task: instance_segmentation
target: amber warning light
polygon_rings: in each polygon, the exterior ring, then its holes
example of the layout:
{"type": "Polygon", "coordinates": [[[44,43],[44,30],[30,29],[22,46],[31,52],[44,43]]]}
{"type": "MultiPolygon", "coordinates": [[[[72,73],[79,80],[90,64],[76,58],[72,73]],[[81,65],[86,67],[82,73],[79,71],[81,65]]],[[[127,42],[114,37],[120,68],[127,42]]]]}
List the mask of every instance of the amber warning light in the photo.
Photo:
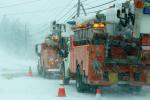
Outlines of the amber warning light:
{"type": "Polygon", "coordinates": [[[105,24],[103,23],[95,23],[94,25],[93,23],[93,28],[105,28],[105,24]]]}
{"type": "Polygon", "coordinates": [[[87,24],[81,24],[77,26],[80,28],[86,28],[87,26],[87,24]]]}
{"type": "Polygon", "coordinates": [[[79,28],[85,28],[89,27],[94,28],[105,28],[106,24],[105,26],[105,23],[97,23],[93,24],[88,24],[90,25],[84,24],[80,24],[76,26],[79,28]]]}

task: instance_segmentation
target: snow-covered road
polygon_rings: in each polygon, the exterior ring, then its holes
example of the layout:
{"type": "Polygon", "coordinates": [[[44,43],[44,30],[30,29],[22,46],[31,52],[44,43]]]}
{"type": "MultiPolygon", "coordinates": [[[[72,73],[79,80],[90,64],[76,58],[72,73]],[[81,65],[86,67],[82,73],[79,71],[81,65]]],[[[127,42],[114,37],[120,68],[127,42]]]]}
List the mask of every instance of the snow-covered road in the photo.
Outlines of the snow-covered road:
{"type": "Polygon", "coordinates": [[[20,78],[9,79],[5,79],[1,78],[0,81],[1,81],[0,92],[0,98],[2,98],[4,100],[11,100],[9,99],[16,100],[55,100],[59,99],[66,100],[72,100],[81,99],[79,100],[86,98],[89,100],[93,100],[91,99],[96,96],[89,94],[88,95],[84,94],[80,94],[76,92],[75,88],[66,87],[66,94],[67,96],[63,98],[57,97],[58,89],[60,85],[59,85],[61,82],[57,80],[50,80],[37,77],[31,77],[33,78],[27,77],[18,77],[20,78]]]}
{"type": "Polygon", "coordinates": [[[58,91],[59,86],[60,88],[60,84],[63,82],[60,80],[54,80],[46,79],[42,78],[37,75],[36,70],[33,74],[33,77],[30,77],[26,76],[26,74],[27,70],[21,69],[11,69],[7,68],[9,69],[1,69],[0,82],[0,99],[7,100],[11,100],[9,99],[16,100],[84,100],[82,99],[91,100],[131,100],[149,100],[150,96],[149,97],[150,92],[150,88],[145,88],[140,96],[136,95],[125,95],[127,94],[122,95],[110,94],[112,95],[105,94],[101,96],[103,97],[96,98],[95,94],[91,93],[78,93],[76,90],[74,81],[72,81],[70,85],[66,86],[65,85],[66,93],[67,97],[57,97],[58,91]]]}
{"type": "MultiPolygon", "coordinates": [[[[90,100],[128,100],[149,100],[150,96],[147,94],[150,94],[150,93],[139,95],[141,96],[135,95],[102,95],[102,97],[96,98],[95,94],[91,93],[79,93],[76,91],[75,84],[73,81],[69,86],[65,86],[66,92],[67,97],[57,97],[58,92],[58,88],[59,88],[61,83],[63,83],[59,80],[56,80],[44,79],[40,77],[38,77],[35,73],[33,77],[27,77],[25,74],[23,77],[23,74],[17,74],[10,78],[4,77],[5,76],[0,76],[0,99],[3,100],[41,100],[85,100],[83,99],[90,100]]],[[[148,91],[147,87],[145,90],[146,91],[148,91]]]]}
{"type": "Polygon", "coordinates": [[[12,57],[7,56],[5,52],[5,58],[3,53],[0,52],[0,56],[3,56],[3,59],[1,59],[0,68],[0,100],[149,100],[150,96],[150,89],[149,87],[145,87],[140,95],[132,95],[128,94],[120,95],[112,93],[113,94],[105,94],[100,97],[97,98],[94,93],[78,93],[76,90],[74,81],[72,81],[70,85],[65,86],[66,93],[66,97],[57,97],[58,91],[59,88],[61,83],[62,83],[61,80],[55,80],[45,79],[37,75],[36,67],[36,62],[32,61],[23,60],[19,59],[15,59],[12,57]],[[29,66],[31,66],[33,71],[33,77],[29,77],[26,75],[28,71],[29,66]]]}
{"type": "Polygon", "coordinates": [[[0,100],[55,100],[59,99],[66,100],[74,100],[78,99],[82,100],[85,98],[88,100],[94,99],[92,98],[96,96],[92,94],[83,94],[77,93],[75,87],[74,83],[69,85],[70,86],[66,86],[66,94],[67,96],[63,98],[57,97],[58,93],[58,90],[62,82],[59,80],[54,80],[46,79],[42,78],[37,75],[36,66],[36,62],[29,60],[30,59],[26,60],[18,59],[14,57],[3,51],[0,51],[0,56],[3,58],[0,58],[1,61],[0,66],[0,100]],[[27,74],[29,67],[30,66],[32,67],[33,77],[28,77],[27,74]]]}

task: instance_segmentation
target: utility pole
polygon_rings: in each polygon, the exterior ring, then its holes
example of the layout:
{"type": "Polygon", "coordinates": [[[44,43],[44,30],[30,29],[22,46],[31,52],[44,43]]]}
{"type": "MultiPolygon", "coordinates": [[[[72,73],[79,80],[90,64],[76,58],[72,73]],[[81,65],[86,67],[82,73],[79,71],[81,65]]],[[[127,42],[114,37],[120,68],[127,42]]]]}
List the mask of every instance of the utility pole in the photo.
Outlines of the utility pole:
{"type": "Polygon", "coordinates": [[[27,37],[27,25],[25,23],[25,47],[26,57],[27,59],[27,49],[28,51],[27,46],[28,42],[27,37]]]}
{"type": "Polygon", "coordinates": [[[80,15],[80,8],[81,4],[80,0],[78,0],[78,4],[77,11],[77,17],[81,16],[80,15]]]}
{"type": "Polygon", "coordinates": [[[85,16],[87,16],[87,14],[82,3],[81,2],[81,6],[85,16]]]}
{"type": "Polygon", "coordinates": [[[87,14],[85,10],[83,5],[80,0],[78,0],[77,13],[77,17],[81,16],[80,15],[80,10],[82,6],[82,9],[84,13],[85,16],[87,16],[87,14]]]}

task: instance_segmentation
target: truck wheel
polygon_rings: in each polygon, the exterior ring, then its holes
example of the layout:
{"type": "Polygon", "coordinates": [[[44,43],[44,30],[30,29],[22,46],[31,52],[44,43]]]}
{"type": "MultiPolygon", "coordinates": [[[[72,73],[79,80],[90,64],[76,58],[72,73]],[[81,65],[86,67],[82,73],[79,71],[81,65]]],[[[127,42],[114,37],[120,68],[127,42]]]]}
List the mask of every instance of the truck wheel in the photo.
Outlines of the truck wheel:
{"type": "Polygon", "coordinates": [[[70,80],[70,79],[65,77],[65,63],[63,62],[62,61],[61,68],[63,80],[63,83],[64,85],[68,85],[70,80]]]}
{"type": "Polygon", "coordinates": [[[76,87],[78,92],[84,92],[84,85],[82,81],[82,76],[80,74],[80,70],[81,69],[77,68],[76,73],[76,87]]]}
{"type": "Polygon", "coordinates": [[[38,74],[41,75],[42,73],[42,69],[39,61],[38,60],[37,71],[38,69],[38,74]]]}
{"type": "Polygon", "coordinates": [[[47,74],[44,68],[43,67],[42,73],[42,77],[46,78],[47,74]]]}

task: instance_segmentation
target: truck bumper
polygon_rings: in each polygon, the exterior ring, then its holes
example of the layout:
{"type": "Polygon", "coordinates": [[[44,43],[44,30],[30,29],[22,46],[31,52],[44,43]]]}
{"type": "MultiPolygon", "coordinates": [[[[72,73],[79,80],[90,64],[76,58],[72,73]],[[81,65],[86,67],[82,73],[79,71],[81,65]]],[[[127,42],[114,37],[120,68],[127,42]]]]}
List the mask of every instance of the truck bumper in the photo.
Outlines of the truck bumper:
{"type": "Polygon", "coordinates": [[[47,72],[60,72],[60,69],[47,69],[47,72]]]}
{"type": "Polygon", "coordinates": [[[102,86],[108,86],[112,85],[112,83],[108,81],[91,81],[87,83],[91,85],[102,86]]]}
{"type": "Polygon", "coordinates": [[[47,69],[46,72],[49,78],[54,79],[60,79],[61,76],[60,69],[47,69]]]}
{"type": "Polygon", "coordinates": [[[132,86],[141,86],[145,85],[145,82],[140,82],[135,81],[128,83],[132,86]]]}

